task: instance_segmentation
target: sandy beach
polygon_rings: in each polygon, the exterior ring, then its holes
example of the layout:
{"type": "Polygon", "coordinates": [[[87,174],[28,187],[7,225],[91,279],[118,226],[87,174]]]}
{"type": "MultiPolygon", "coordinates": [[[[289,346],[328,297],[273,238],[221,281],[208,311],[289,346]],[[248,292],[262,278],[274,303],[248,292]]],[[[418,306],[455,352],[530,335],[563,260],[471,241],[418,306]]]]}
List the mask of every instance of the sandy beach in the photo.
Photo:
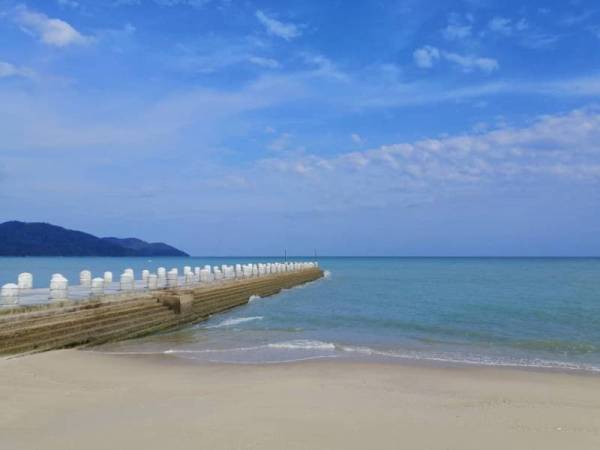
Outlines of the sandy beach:
{"type": "Polygon", "coordinates": [[[346,449],[379,448],[442,449],[597,449],[600,445],[600,377],[590,375],[524,371],[472,367],[444,368],[324,360],[290,364],[254,366],[189,364],[165,358],[127,357],[73,350],[65,350],[0,361],[0,448],[13,450],[24,449],[190,449],[205,448],[228,449],[346,449]]]}

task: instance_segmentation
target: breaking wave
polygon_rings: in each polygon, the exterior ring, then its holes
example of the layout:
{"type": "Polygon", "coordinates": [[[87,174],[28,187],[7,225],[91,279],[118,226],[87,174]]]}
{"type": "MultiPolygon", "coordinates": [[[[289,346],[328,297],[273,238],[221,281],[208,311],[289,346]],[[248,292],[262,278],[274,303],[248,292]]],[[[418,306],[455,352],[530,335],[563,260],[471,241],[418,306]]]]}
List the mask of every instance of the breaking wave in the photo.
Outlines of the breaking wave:
{"type": "MultiPolygon", "coordinates": [[[[251,363],[282,363],[315,359],[348,357],[362,359],[420,361],[435,363],[476,366],[559,370],[574,371],[582,371],[600,373],[600,366],[534,358],[495,358],[479,355],[443,353],[430,353],[413,351],[389,350],[380,350],[364,346],[343,345],[324,341],[302,339],[269,343],[255,346],[219,349],[185,350],[179,350],[171,349],[160,353],[177,355],[209,355],[208,362],[222,362],[246,364],[251,363]],[[218,358],[219,353],[224,358],[218,358]]],[[[202,356],[197,358],[191,358],[203,360],[202,356]]]]}
{"type": "Polygon", "coordinates": [[[206,328],[219,328],[237,325],[239,324],[263,319],[263,316],[254,316],[252,317],[245,317],[228,319],[221,322],[215,325],[203,327],[206,328]]]}

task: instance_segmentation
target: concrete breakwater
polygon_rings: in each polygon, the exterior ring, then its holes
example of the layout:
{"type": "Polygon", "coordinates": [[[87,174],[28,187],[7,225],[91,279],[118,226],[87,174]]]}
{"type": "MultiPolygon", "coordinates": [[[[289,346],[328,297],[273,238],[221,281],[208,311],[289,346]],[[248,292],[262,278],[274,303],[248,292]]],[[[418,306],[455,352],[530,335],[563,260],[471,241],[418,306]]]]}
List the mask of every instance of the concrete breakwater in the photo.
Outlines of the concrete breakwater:
{"type": "Polygon", "coordinates": [[[210,315],[247,303],[252,295],[264,297],[278,293],[283,289],[289,288],[321,278],[324,274],[315,263],[297,265],[281,271],[237,277],[225,278],[218,281],[190,283],[186,285],[126,292],[112,295],[93,296],[88,299],[77,301],[66,300],[33,306],[20,305],[0,312],[0,354],[13,354],[42,351],[66,347],[93,345],[145,335],[175,327],[204,320],[210,315]]]}

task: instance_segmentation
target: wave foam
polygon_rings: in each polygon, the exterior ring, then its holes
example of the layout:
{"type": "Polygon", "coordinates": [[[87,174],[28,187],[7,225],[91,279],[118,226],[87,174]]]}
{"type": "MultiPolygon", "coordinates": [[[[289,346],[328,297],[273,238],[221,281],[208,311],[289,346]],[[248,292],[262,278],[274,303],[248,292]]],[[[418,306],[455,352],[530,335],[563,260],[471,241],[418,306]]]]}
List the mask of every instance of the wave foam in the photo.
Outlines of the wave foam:
{"type": "MultiPolygon", "coordinates": [[[[226,362],[242,364],[268,363],[273,364],[319,358],[336,358],[355,355],[359,358],[371,358],[393,360],[419,361],[443,364],[531,369],[544,369],[568,371],[580,371],[600,373],[600,366],[591,364],[536,358],[498,357],[464,353],[425,352],[396,349],[378,349],[365,346],[346,345],[317,340],[303,339],[265,343],[257,345],[244,347],[191,349],[172,349],[157,352],[147,351],[127,351],[99,352],[103,353],[129,355],[147,355],[161,353],[168,355],[175,354],[182,356],[197,354],[215,355],[208,358],[208,362],[226,362]],[[229,355],[223,360],[219,359],[218,354],[229,355]],[[266,356],[267,361],[260,357],[256,359],[255,354],[266,356]],[[232,356],[236,361],[231,360],[232,356]]],[[[210,328],[229,326],[254,320],[261,320],[263,316],[255,316],[226,320],[210,328]]]]}
{"type": "Polygon", "coordinates": [[[237,325],[243,323],[252,321],[261,320],[263,319],[263,316],[255,316],[251,317],[245,317],[228,319],[218,324],[210,326],[206,326],[205,328],[218,328],[237,325]]]}
{"type": "Polygon", "coordinates": [[[415,352],[401,352],[376,350],[368,347],[340,346],[337,349],[349,353],[356,353],[367,356],[377,356],[387,358],[393,358],[417,361],[424,361],[449,364],[516,368],[549,369],[596,372],[600,372],[600,367],[588,364],[580,364],[551,360],[537,359],[517,359],[513,360],[507,359],[493,358],[482,356],[461,355],[457,356],[439,354],[441,355],[422,354],[415,352]]]}
{"type": "MultiPolygon", "coordinates": [[[[436,363],[496,367],[563,370],[600,373],[600,367],[588,364],[581,364],[550,360],[536,359],[506,359],[469,355],[433,354],[387,350],[379,350],[364,346],[355,346],[343,345],[316,340],[294,340],[270,343],[256,346],[221,349],[187,350],[166,350],[165,354],[207,353],[212,354],[236,352],[249,352],[270,350],[318,352],[308,357],[298,355],[298,357],[290,359],[288,352],[285,359],[281,359],[275,355],[273,360],[259,362],[273,364],[319,358],[335,358],[345,355],[355,354],[364,357],[370,357],[392,359],[400,359],[410,361],[422,361],[436,363]]],[[[253,359],[248,363],[256,363],[257,361],[253,359]]],[[[246,363],[241,360],[234,363],[246,363]]]]}
{"type": "Polygon", "coordinates": [[[315,340],[293,340],[291,341],[287,341],[275,343],[267,344],[267,348],[278,349],[303,350],[335,350],[336,348],[335,344],[328,342],[319,341],[315,340]]]}

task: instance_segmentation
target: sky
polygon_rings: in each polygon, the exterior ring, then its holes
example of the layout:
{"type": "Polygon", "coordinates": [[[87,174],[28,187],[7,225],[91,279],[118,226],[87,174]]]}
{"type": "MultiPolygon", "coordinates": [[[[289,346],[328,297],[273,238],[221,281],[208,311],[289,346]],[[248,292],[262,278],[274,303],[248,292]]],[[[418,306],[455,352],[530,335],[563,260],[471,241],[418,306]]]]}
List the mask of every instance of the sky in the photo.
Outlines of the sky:
{"type": "Polygon", "coordinates": [[[0,220],[44,221],[104,236],[137,237],[152,241],[164,241],[197,255],[281,255],[284,251],[296,255],[439,256],[600,256],[600,5],[595,1],[392,0],[388,1],[314,0],[50,0],[25,2],[0,0],[0,220]]]}

